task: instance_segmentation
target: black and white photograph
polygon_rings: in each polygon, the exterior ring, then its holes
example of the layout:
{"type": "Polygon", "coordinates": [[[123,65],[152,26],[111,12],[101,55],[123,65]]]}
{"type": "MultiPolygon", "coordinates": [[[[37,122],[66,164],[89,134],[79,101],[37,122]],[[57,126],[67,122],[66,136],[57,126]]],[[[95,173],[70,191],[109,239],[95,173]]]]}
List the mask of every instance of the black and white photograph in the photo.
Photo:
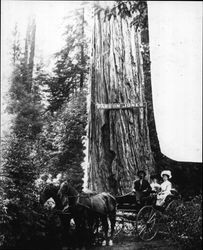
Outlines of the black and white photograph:
{"type": "Polygon", "coordinates": [[[202,41],[203,1],[81,1],[1,0],[1,137],[0,150],[1,154],[0,167],[0,250],[198,250],[202,249],[202,41]]]}

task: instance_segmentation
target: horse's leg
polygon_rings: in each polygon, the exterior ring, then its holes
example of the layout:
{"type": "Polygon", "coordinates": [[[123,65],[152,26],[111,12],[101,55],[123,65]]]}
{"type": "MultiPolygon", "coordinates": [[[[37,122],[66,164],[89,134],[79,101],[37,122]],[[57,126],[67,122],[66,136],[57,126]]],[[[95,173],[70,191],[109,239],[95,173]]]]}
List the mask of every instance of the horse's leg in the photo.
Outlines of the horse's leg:
{"type": "Polygon", "coordinates": [[[102,227],[102,232],[103,230],[103,224],[102,220],[101,215],[97,214],[95,215],[94,224],[94,241],[97,242],[98,242],[99,238],[99,232],[101,232],[100,227],[102,227]]]}
{"type": "Polygon", "coordinates": [[[113,212],[109,214],[109,218],[111,225],[111,231],[109,243],[109,246],[112,246],[113,244],[113,238],[115,226],[116,220],[116,210],[114,211],[113,212]]]}
{"type": "Polygon", "coordinates": [[[93,214],[91,214],[89,209],[85,208],[84,211],[84,238],[85,239],[84,244],[85,246],[89,246],[91,244],[93,232],[92,229],[93,231],[93,214]]]}
{"type": "Polygon", "coordinates": [[[102,223],[102,225],[105,237],[102,243],[102,246],[106,246],[108,238],[108,227],[109,229],[107,217],[108,216],[104,215],[101,217],[102,223]]]}
{"type": "Polygon", "coordinates": [[[79,214],[74,214],[75,229],[75,233],[74,244],[76,249],[81,249],[83,245],[84,241],[84,227],[83,218],[81,218],[81,217],[77,215],[79,214]],[[80,241],[77,240],[80,239],[80,241]]]}
{"type": "Polygon", "coordinates": [[[96,229],[96,225],[97,227],[96,222],[96,214],[95,214],[91,211],[92,212],[88,211],[88,221],[89,237],[90,243],[92,244],[94,240],[96,232],[95,233],[96,229]]]}
{"type": "Polygon", "coordinates": [[[96,234],[100,233],[99,232],[100,223],[101,221],[99,216],[98,214],[95,218],[95,224],[94,225],[96,230],[96,234]]]}
{"type": "Polygon", "coordinates": [[[80,249],[85,249],[89,242],[89,221],[88,210],[86,208],[80,207],[79,206],[77,220],[78,234],[80,241],[78,242],[80,247],[80,249]]]}
{"type": "Polygon", "coordinates": [[[62,215],[60,216],[62,227],[62,240],[63,244],[67,245],[67,244],[71,243],[69,241],[70,236],[69,238],[70,230],[70,222],[71,218],[70,216],[66,216],[62,215]]]}

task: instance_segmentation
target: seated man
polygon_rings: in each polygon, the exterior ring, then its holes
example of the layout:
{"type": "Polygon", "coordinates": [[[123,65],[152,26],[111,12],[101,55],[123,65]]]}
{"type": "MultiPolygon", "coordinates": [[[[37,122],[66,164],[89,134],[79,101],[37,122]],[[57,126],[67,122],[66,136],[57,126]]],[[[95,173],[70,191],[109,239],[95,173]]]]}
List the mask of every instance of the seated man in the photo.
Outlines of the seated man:
{"type": "Polygon", "coordinates": [[[151,187],[148,181],[146,180],[145,179],[146,174],[143,170],[139,170],[137,174],[139,178],[139,179],[134,182],[134,188],[133,192],[134,191],[136,195],[136,200],[138,204],[141,204],[143,200],[143,198],[148,197],[151,191],[151,187]]]}

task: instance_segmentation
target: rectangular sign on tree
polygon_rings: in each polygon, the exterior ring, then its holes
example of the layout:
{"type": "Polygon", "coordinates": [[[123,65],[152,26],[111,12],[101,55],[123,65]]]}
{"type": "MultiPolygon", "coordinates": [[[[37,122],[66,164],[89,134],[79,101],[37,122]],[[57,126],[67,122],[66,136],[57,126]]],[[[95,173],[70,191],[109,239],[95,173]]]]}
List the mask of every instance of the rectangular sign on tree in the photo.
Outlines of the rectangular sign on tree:
{"type": "Polygon", "coordinates": [[[119,103],[103,104],[97,103],[96,105],[97,109],[123,109],[136,108],[140,108],[144,107],[144,104],[142,103],[138,104],[137,102],[137,104],[133,104],[129,103],[130,104],[124,103],[119,103]]]}

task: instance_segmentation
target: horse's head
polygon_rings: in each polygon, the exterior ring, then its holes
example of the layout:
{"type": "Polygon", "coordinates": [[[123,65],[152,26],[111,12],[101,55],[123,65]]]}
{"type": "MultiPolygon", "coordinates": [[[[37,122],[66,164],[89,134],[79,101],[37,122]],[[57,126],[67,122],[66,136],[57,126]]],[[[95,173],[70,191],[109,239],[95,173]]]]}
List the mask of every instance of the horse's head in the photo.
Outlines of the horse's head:
{"type": "Polygon", "coordinates": [[[65,181],[61,184],[61,185],[58,192],[58,195],[63,205],[63,206],[68,204],[70,205],[74,205],[76,201],[78,194],[77,190],[69,183],[71,182],[65,181]]]}
{"type": "Polygon", "coordinates": [[[69,187],[69,183],[66,181],[64,181],[60,186],[59,190],[58,191],[58,195],[61,200],[62,200],[62,204],[64,204],[64,198],[67,194],[68,196],[69,187]]]}
{"type": "Polygon", "coordinates": [[[43,205],[44,205],[44,204],[49,198],[53,198],[56,204],[57,196],[57,194],[59,187],[56,186],[52,184],[49,184],[45,186],[40,195],[40,204],[43,205]]]}

